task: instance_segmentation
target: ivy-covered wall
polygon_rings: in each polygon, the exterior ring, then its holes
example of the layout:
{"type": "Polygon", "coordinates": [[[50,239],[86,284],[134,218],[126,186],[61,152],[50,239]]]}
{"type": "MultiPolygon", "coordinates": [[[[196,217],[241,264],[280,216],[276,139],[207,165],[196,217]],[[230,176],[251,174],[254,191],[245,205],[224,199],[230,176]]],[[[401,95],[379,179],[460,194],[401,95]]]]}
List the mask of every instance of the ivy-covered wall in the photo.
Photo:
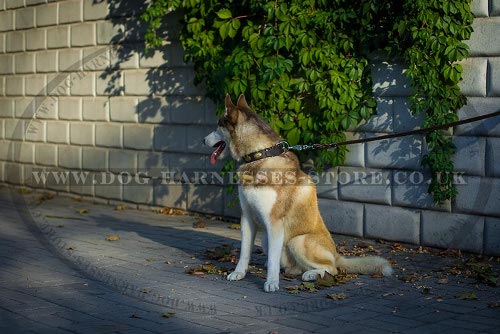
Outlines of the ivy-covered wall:
{"type": "MultiPolygon", "coordinates": [[[[219,171],[222,165],[212,167],[208,162],[209,149],[202,146],[201,140],[216,124],[215,106],[205,97],[206,87],[193,85],[194,72],[191,64],[184,64],[175,17],[167,32],[172,42],[167,53],[145,53],[141,28],[137,26],[138,17],[145,5],[143,1],[32,0],[10,1],[0,1],[0,180],[8,184],[28,186],[112,204],[124,202],[142,207],[164,206],[236,217],[240,211],[228,205],[232,198],[221,185],[161,184],[161,173],[184,170],[219,171]],[[89,182],[85,184],[48,182],[44,185],[33,178],[33,172],[47,171],[72,172],[86,171],[93,175],[108,174],[107,184],[89,182]],[[117,182],[120,171],[139,177],[129,183],[117,182]]],[[[427,148],[424,137],[418,136],[350,146],[343,166],[327,170],[319,177],[318,191],[322,213],[332,232],[500,255],[500,163],[494,161],[500,159],[500,122],[498,118],[459,127],[449,131],[458,150],[454,158],[456,171],[465,173],[456,177],[458,193],[457,199],[436,206],[427,191],[429,175],[420,165],[427,148]]],[[[468,98],[468,105],[459,112],[460,119],[499,110],[500,102],[500,1],[474,0],[472,6],[475,15],[474,32],[470,41],[471,56],[462,62],[464,73],[461,90],[468,98]]],[[[377,103],[377,115],[346,133],[348,139],[402,131],[420,127],[423,118],[410,115],[408,101],[411,90],[402,62],[388,62],[384,53],[373,53],[371,59],[373,90],[377,103]]]]}

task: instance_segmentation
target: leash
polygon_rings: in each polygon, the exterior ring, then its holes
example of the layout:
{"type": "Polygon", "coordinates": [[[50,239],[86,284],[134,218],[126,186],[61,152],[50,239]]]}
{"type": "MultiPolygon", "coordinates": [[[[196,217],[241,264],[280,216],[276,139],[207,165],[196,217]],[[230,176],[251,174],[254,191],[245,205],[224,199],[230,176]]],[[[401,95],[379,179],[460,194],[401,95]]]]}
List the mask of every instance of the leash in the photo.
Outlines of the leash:
{"type": "Polygon", "coordinates": [[[279,142],[277,145],[281,144],[286,150],[295,150],[300,151],[318,149],[336,148],[342,146],[388,139],[402,137],[419,134],[423,134],[438,130],[443,130],[448,128],[479,121],[484,119],[496,117],[500,115],[500,109],[499,111],[475,117],[465,119],[445,124],[414,130],[385,135],[368,138],[351,140],[334,143],[328,143],[322,144],[318,143],[314,144],[295,145],[291,146],[285,141],[279,142]]]}
{"type": "Polygon", "coordinates": [[[271,147],[256,151],[242,157],[246,164],[247,163],[267,158],[280,155],[290,150],[301,151],[320,149],[337,148],[340,146],[344,146],[356,144],[395,138],[419,134],[423,134],[438,130],[443,130],[452,127],[479,121],[484,119],[496,117],[500,115],[500,109],[499,111],[483,115],[465,119],[441,125],[436,125],[431,127],[385,135],[368,138],[358,139],[345,141],[334,143],[297,144],[292,146],[286,141],[281,141],[271,147]]]}

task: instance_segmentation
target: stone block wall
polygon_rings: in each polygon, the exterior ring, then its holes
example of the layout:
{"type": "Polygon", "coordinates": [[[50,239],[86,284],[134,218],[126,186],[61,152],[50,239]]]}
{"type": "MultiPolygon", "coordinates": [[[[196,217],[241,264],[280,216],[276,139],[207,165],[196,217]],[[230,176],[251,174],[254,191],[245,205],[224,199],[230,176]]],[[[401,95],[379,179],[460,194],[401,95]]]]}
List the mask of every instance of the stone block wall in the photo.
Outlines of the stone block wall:
{"type": "MultiPolygon", "coordinates": [[[[162,182],[164,174],[184,170],[205,172],[218,171],[208,164],[209,149],[202,147],[202,138],[214,128],[216,121],[215,106],[204,97],[204,87],[193,85],[193,67],[184,63],[182,49],[176,35],[175,16],[167,33],[170,41],[165,53],[145,54],[142,44],[142,29],[136,25],[137,17],[145,5],[143,1],[47,0],[0,0],[0,180],[9,184],[42,188],[63,194],[78,195],[100,202],[145,206],[165,206],[226,216],[238,216],[239,209],[227,206],[233,195],[226,194],[222,185],[174,184],[162,182]],[[32,176],[44,172],[58,172],[57,177],[68,175],[70,182],[56,182],[50,174],[51,182],[41,182],[32,176]],[[76,180],[86,175],[88,179],[83,183],[76,180]]],[[[459,194],[456,200],[436,207],[427,191],[428,174],[420,165],[426,150],[424,137],[416,136],[350,146],[345,166],[335,167],[321,175],[318,189],[320,208],[331,231],[339,233],[500,255],[500,165],[494,158],[500,159],[500,120],[495,118],[449,130],[457,147],[456,170],[465,174],[459,177],[459,194]]],[[[469,43],[473,55],[463,63],[465,77],[461,87],[470,102],[458,113],[461,119],[499,110],[500,103],[500,0],[473,0],[475,17],[473,37],[469,43]]],[[[404,65],[385,61],[381,54],[373,57],[373,89],[378,101],[378,115],[347,134],[349,139],[410,130],[420,127],[423,117],[410,115],[407,98],[412,90],[404,75],[404,65]]]]}

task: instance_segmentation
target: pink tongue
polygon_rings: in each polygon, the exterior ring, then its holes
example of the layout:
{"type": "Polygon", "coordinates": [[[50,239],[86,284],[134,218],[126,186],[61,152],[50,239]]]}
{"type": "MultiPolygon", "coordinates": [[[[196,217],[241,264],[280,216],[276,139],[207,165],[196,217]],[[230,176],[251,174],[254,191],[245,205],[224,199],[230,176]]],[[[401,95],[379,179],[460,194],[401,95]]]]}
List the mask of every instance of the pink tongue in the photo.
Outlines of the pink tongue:
{"type": "Polygon", "coordinates": [[[216,164],[216,160],[217,158],[224,149],[225,148],[225,144],[222,140],[214,145],[215,148],[216,146],[216,150],[211,154],[210,161],[211,165],[215,165],[216,164]]]}

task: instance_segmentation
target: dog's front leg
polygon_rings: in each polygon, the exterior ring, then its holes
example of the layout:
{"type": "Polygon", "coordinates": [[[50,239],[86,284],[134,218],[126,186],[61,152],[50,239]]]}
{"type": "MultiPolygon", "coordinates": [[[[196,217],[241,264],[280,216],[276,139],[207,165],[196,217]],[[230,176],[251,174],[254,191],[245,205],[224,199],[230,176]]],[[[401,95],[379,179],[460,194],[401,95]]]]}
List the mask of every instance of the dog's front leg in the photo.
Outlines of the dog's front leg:
{"type": "Polygon", "coordinates": [[[266,222],[267,238],[268,249],[267,250],[268,257],[267,264],[267,278],[263,289],[267,292],[273,292],[279,290],[280,261],[284,239],[284,231],[282,225],[277,222],[274,226],[270,221],[266,222]]]}
{"type": "Polygon", "coordinates": [[[256,232],[256,228],[255,224],[249,215],[246,209],[242,209],[242,215],[240,224],[241,232],[241,239],[242,237],[240,256],[238,263],[234,271],[227,276],[227,280],[240,280],[244,278],[246,274],[252,251],[252,247],[254,244],[256,232]]]}

